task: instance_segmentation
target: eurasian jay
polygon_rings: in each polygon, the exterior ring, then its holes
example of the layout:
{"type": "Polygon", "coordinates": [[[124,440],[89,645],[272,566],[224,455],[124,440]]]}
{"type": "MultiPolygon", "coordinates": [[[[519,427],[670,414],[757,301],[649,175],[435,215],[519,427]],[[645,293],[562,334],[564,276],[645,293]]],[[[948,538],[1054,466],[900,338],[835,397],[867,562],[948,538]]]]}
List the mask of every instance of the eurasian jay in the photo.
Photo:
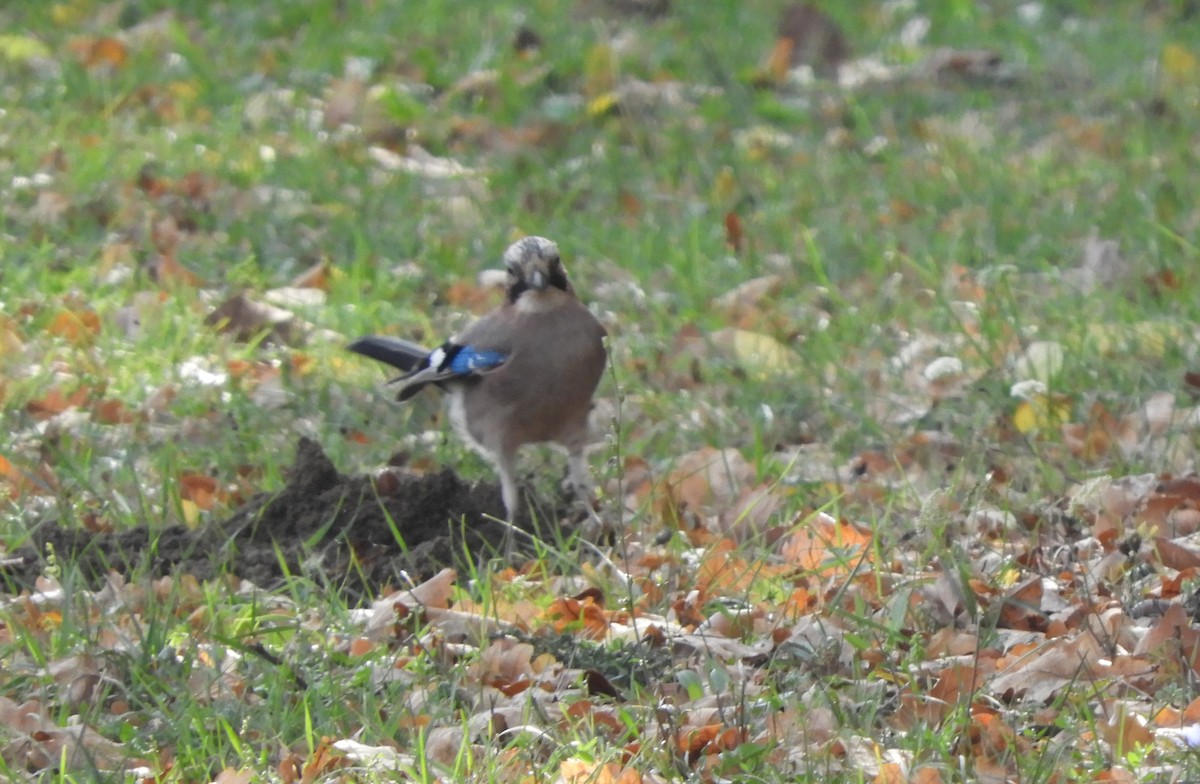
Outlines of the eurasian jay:
{"type": "Polygon", "coordinates": [[[553,441],[566,449],[570,484],[596,521],[584,449],[588,441],[588,419],[592,398],[606,366],[605,329],[576,296],[566,274],[556,243],[534,235],[513,243],[502,256],[507,270],[506,302],[433,350],[401,339],[375,336],[361,338],[348,345],[348,349],[397,368],[404,373],[391,381],[399,386],[398,400],[405,401],[432,384],[447,392],[449,416],[458,434],[493,464],[499,477],[504,505],[509,522],[515,521],[519,500],[514,472],[517,450],[525,444],[553,441]]]}

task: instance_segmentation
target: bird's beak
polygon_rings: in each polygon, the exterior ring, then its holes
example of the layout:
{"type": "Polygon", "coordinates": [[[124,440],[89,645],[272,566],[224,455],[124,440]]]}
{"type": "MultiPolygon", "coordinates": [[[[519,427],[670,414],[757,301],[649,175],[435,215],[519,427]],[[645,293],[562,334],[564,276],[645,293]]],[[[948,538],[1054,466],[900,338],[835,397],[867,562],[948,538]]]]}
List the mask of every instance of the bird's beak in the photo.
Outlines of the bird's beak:
{"type": "Polygon", "coordinates": [[[544,290],[548,284],[547,276],[541,270],[537,270],[532,273],[529,282],[530,287],[536,290],[544,290]]]}

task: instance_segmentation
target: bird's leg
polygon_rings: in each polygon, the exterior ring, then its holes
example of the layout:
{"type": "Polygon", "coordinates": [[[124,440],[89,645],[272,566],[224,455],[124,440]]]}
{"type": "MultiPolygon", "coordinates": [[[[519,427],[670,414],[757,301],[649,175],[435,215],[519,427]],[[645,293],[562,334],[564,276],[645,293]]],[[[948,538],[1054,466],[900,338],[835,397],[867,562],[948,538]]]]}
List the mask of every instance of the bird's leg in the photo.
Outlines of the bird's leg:
{"type": "Polygon", "coordinates": [[[513,456],[500,454],[494,457],[494,463],[500,480],[502,496],[506,514],[506,520],[509,525],[505,527],[503,542],[503,553],[506,558],[510,556],[512,552],[513,540],[511,526],[515,524],[519,507],[519,491],[514,475],[514,463],[513,456]]]}
{"type": "Polygon", "coordinates": [[[576,496],[583,504],[588,516],[588,530],[589,538],[596,536],[603,530],[603,523],[594,508],[593,488],[584,451],[582,448],[568,452],[568,471],[569,481],[576,496]]]}

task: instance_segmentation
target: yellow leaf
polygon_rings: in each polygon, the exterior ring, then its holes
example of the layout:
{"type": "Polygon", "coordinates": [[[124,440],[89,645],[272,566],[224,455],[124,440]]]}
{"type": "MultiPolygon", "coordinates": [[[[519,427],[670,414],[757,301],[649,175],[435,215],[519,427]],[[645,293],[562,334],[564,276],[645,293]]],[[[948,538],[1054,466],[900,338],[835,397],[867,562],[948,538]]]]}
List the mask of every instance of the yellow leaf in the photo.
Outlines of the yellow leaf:
{"type": "Polygon", "coordinates": [[[56,3],[51,9],[51,18],[54,23],[61,27],[68,27],[76,25],[87,15],[88,9],[84,8],[85,3],[80,0],[74,0],[73,2],[65,3],[56,3]]]}
{"type": "Polygon", "coordinates": [[[14,35],[0,35],[0,57],[13,62],[26,62],[33,59],[47,58],[51,55],[48,47],[37,39],[28,36],[14,35]]]}
{"type": "Polygon", "coordinates": [[[610,93],[614,90],[616,83],[616,57],[611,47],[604,44],[597,44],[587,52],[584,64],[584,93],[593,99],[605,93],[610,93]]]}
{"type": "Polygon", "coordinates": [[[1184,47],[1178,44],[1171,43],[1164,47],[1161,57],[1161,66],[1164,76],[1177,83],[1197,84],[1197,70],[1200,66],[1195,55],[1184,47]]]}
{"type": "Polygon", "coordinates": [[[799,363],[799,357],[788,347],[769,335],[733,328],[726,328],[713,333],[712,342],[719,348],[731,354],[745,369],[761,378],[782,373],[793,372],[799,363]]]}
{"type": "Polygon", "coordinates": [[[588,115],[593,117],[607,114],[615,108],[618,103],[618,98],[616,94],[612,92],[608,92],[597,96],[589,101],[586,108],[588,115]]]}
{"type": "Polygon", "coordinates": [[[712,186],[710,200],[715,204],[728,204],[737,193],[737,182],[731,166],[724,166],[718,173],[712,186]]]}
{"type": "Polygon", "coordinates": [[[194,101],[199,94],[199,88],[195,80],[183,81],[185,80],[178,80],[170,83],[167,88],[171,95],[178,99],[188,102],[194,101]]]}
{"type": "Polygon", "coordinates": [[[1099,354],[1108,357],[1124,354],[1134,354],[1140,357],[1160,358],[1166,353],[1168,346],[1185,345],[1195,339],[1179,323],[1161,321],[1143,321],[1130,324],[1097,323],[1088,325],[1086,339],[1099,354]]]}
{"type": "Polygon", "coordinates": [[[197,525],[199,521],[201,513],[200,507],[193,501],[186,499],[181,499],[180,504],[185,524],[190,529],[194,529],[197,525]]]}
{"type": "Polygon", "coordinates": [[[1013,423],[1018,432],[1025,434],[1062,425],[1069,421],[1071,410],[1071,400],[1064,396],[1039,396],[1029,400],[1022,400],[1013,415],[1013,423]]]}

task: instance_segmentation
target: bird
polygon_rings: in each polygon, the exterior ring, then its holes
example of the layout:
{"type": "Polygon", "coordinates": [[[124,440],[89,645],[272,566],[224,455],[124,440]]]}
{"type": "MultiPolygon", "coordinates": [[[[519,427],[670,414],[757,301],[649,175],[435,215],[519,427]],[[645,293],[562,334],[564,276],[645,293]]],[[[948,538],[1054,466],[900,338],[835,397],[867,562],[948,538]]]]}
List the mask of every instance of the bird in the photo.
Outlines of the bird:
{"type": "MultiPolygon", "coordinates": [[[[585,453],[592,400],[607,365],[606,329],[576,295],[555,242],[541,236],[527,236],[513,243],[502,255],[506,271],[505,303],[433,349],[395,337],[367,336],[349,343],[347,349],[400,370],[402,374],[390,381],[398,388],[397,400],[405,402],[429,386],[436,387],[447,393],[449,418],[460,437],[492,464],[498,475],[507,521],[513,523],[518,512],[519,496],[515,474],[518,449],[527,444],[552,442],[567,452],[569,483],[595,525],[600,522],[592,503],[592,490],[585,453]]],[[[506,532],[505,550],[512,548],[506,532]]]]}

